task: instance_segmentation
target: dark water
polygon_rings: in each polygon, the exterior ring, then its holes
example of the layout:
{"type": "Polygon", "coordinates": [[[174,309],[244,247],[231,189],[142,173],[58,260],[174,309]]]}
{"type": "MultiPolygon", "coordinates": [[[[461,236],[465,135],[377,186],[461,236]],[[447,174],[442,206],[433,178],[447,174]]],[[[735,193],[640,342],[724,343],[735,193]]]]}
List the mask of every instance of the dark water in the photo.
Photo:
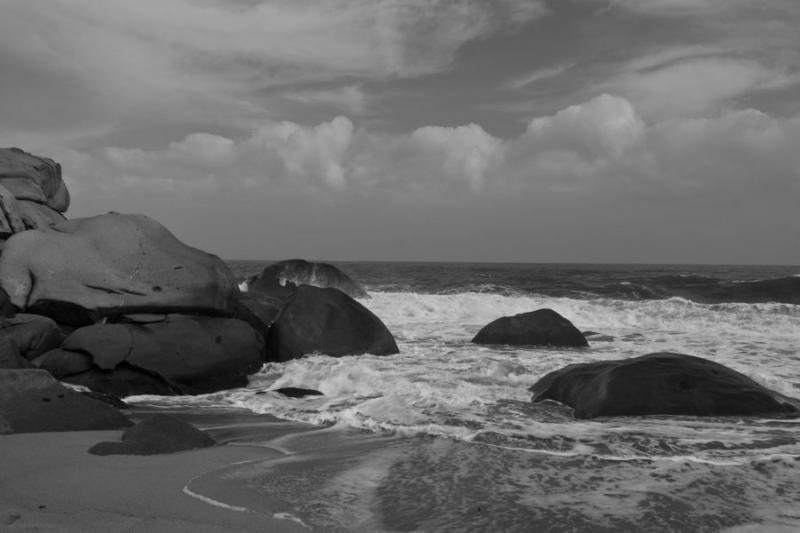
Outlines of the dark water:
{"type": "MultiPolygon", "coordinates": [[[[465,292],[481,292],[514,295],[536,294],[544,296],[589,299],[598,297],[631,300],[661,299],[679,297],[701,303],[721,303],[732,302],[753,303],[770,302],[800,304],[800,266],[646,265],[566,264],[363,262],[335,262],[337,266],[371,291],[386,292],[408,292],[428,294],[443,294],[465,292]]],[[[239,280],[257,273],[271,261],[228,261],[239,280]]]]}

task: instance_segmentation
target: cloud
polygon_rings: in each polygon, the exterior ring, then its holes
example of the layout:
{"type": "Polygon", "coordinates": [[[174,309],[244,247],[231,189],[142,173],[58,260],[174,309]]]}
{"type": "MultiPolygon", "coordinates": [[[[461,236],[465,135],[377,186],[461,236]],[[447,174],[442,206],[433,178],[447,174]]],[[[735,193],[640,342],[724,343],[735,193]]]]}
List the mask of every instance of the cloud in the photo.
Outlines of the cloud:
{"type": "Polygon", "coordinates": [[[571,64],[563,64],[556,66],[538,69],[531,72],[525,75],[517,77],[505,83],[505,87],[512,89],[520,89],[544,80],[548,80],[557,77],[570,69],[575,65],[571,64]]]}
{"type": "Polygon", "coordinates": [[[705,116],[717,114],[723,107],[735,104],[735,99],[758,91],[785,88],[800,81],[800,77],[781,68],[771,68],[753,60],[714,56],[684,59],[673,50],[655,56],[641,57],[632,62],[641,68],[624,68],[625,72],[598,85],[597,90],[611,91],[624,96],[633,102],[647,119],[654,122],[672,117],[705,116]]]}
{"type": "Polygon", "coordinates": [[[322,105],[332,107],[340,112],[344,112],[353,115],[358,116],[363,114],[367,111],[369,98],[365,93],[361,84],[353,84],[327,89],[296,89],[289,91],[283,93],[284,98],[307,105],[322,105]]]}
{"type": "Polygon", "coordinates": [[[58,139],[75,143],[83,137],[107,134],[123,122],[147,122],[153,129],[165,123],[224,124],[229,127],[248,129],[272,116],[273,97],[298,84],[340,84],[339,90],[297,92],[296,100],[314,100],[338,106],[343,112],[354,113],[366,105],[358,82],[414,77],[448,70],[462,45],[543,15],[542,3],[517,0],[489,3],[460,0],[268,0],[245,2],[174,0],[107,1],[79,0],[55,0],[46,5],[25,0],[9,0],[0,4],[0,92],[16,97],[0,99],[0,118],[8,132],[0,138],[31,141],[38,133],[44,146],[58,139]]]}

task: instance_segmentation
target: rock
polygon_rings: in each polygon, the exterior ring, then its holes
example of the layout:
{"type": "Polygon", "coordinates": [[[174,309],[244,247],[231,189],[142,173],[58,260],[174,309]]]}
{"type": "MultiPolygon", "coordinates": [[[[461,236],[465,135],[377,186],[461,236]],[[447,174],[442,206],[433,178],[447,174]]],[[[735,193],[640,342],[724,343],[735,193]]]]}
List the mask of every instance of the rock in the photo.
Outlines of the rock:
{"type": "Polygon", "coordinates": [[[15,369],[30,368],[34,366],[20,354],[14,342],[7,338],[0,337],[0,369],[15,369]]]}
{"type": "Polygon", "coordinates": [[[15,234],[7,241],[0,260],[0,283],[14,305],[30,312],[51,317],[60,323],[75,326],[89,325],[102,319],[132,313],[189,313],[231,317],[235,309],[239,291],[233,274],[219,258],[183,244],[154,219],[140,215],[123,215],[111,213],[94,217],[64,221],[51,228],[33,230],[15,234]]]}
{"type": "Polygon", "coordinates": [[[58,212],[63,213],[67,211],[70,203],[70,197],[61,175],[61,166],[50,158],[40,157],[23,151],[17,148],[0,148],[0,184],[18,199],[31,201],[46,205],[58,212]]]}
{"type": "Polygon", "coordinates": [[[62,380],[74,375],[89,371],[94,367],[92,359],[88,354],[60,349],[56,349],[48,352],[33,360],[36,367],[46,370],[57,379],[62,380]]]}
{"type": "Polygon", "coordinates": [[[308,396],[320,396],[324,394],[317,390],[298,387],[282,387],[284,388],[273,389],[272,392],[276,392],[285,396],[293,398],[302,398],[308,396]]]}
{"type": "Polygon", "coordinates": [[[59,327],[52,319],[42,316],[27,314],[18,314],[12,317],[0,318],[0,339],[7,339],[14,343],[20,354],[28,360],[32,360],[46,352],[59,347],[64,337],[59,327]]]}
{"type": "Polygon", "coordinates": [[[256,276],[248,281],[248,291],[262,292],[265,283],[270,291],[272,280],[277,279],[282,285],[289,282],[299,285],[309,285],[321,288],[336,288],[354,298],[369,298],[368,293],[358,284],[336,267],[327,263],[310,262],[300,259],[292,259],[283,261],[267,266],[260,275],[256,276]]]}
{"type": "Polygon", "coordinates": [[[215,442],[210,437],[187,422],[169,415],[159,414],[145,419],[123,433],[122,442],[101,442],[89,449],[89,453],[102,456],[109,455],[146,455],[165,454],[194,449],[214,446],[215,442]]]}
{"type": "Polygon", "coordinates": [[[44,370],[27,369],[23,370],[0,370],[0,420],[5,421],[5,433],[17,433],[116,429],[129,426],[131,422],[120,412],[108,404],[88,398],[61,385],[44,370]]]}
{"type": "Polygon", "coordinates": [[[320,353],[332,356],[355,355],[364,354],[385,355],[398,353],[398,348],[392,335],[380,319],[354,299],[337,289],[302,285],[292,289],[294,293],[271,327],[267,345],[269,356],[278,361],[283,361],[314,353],[320,353]]]}
{"type": "Polygon", "coordinates": [[[615,416],[674,415],[705,416],[800,416],[800,400],[790,398],[766,388],[740,373],[717,363],[702,358],[681,354],[664,352],[650,354],[630,359],[574,364],[547,374],[530,388],[533,403],[548,400],[554,400],[573,408],[576,419],[615,416]]]}
{"type": "MultiPolygon", "coordinates": [[[[247,385],[247,376],[260,368],[264,360],[264,340],[250,325],[240,320],[227,318],[177,315],[167,315],[164,321],[141,324],[129,323],[97,324],[76,330],[62,344],[61,351],[88,355],[92,366],[88,371],[66,375],[61,361],[67,358],[59,352],[46,354],[40,364],[67,382],[86,386],[93,390],[123,397],[135,394],[199,394],[247,385]]],[[[75,363],[73,359],[66,362],[71,365],[75,363]]]]}
{"type": "Polygon", "coordinates": [[[582,333],[569,321],[551,309],[540,309],[535,311],[497,319],[482,328],[471,341],[475,344],[497,344],[563,347],[586,347],[588,344],[582,333]]]}

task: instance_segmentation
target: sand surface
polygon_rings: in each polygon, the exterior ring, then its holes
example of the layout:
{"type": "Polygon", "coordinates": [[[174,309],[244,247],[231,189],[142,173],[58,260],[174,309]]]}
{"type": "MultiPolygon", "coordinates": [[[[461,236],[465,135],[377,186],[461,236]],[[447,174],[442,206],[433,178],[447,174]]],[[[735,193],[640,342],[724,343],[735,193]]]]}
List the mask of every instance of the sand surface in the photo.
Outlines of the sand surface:
{"type": "MultiPolygon", "coordinates": [[[[183,492],[186,486],[193,493],[243,497],[229,493],[237,488],[206,474],[240,462],[266,460],[282,456],[282,452],[260,445],[227,445],[166,455],[146,456],[95,456],[86,452],[96,442],[119,439],[121,431],[91,431],[0,435],[0,531],[117,532],[211,532],[232,531],[293,532],[310,530],[291,520],[275,518],[270,500],[262,498],[240,510],[213,504],[183,492]]],[[[245,417],[231,424],[229,415],[214,413],[206,416],[196,414],[195,421],[219,441],[234,440],[234,435],[257,443],[298,430],[299,425],[261,418],[258,424],[245,417]],[[214,423],[226,419],[228,423],[220,426],[214,423]]]]}

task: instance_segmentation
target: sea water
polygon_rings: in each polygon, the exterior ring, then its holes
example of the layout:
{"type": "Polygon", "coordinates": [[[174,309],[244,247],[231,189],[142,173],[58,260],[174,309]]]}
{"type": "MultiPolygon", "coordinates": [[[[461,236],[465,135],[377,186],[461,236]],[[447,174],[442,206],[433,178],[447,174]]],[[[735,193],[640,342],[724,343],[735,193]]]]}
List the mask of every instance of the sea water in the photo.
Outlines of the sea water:
{"type": "MultiPolygon", "coordinates": [[[[340,531],[800,531],[800,421],[753,418],[627,417],[580,421],[573,418],[570,409],[554,402],[531,404],[528,388],[549,372],[572,363],[632,357],[662,350],[701,356],[726,365],[783,394],[800,397],[800,267],[727,266],[338,263],[340,267],[368,290],[372,298],[360,300],[393,332],[401,353],[382,357],[368,355],[334,358],[315,353],[286,363],[268,363],[245,388],[195,397],[133,399],[138,403],[208,407],[233,406],[328,427],[319,437],[305,434],[292,445],[297,453],[292,461],[265,466],[263,477],[250,473],[249,482],[268,495],[281,497],[313,529],[340,531]],[[497,318],[549,307],[592,334],[588,350],[475,345],[469,341],[482,326],[497,318]],[[269,390],[289,386],[317,389],[325,395],[301,400],[286,398],[269,390]],[[308,477],[298,482],[296,462],[303,460],[308,477]]],[[[268,262],[237,261],[229,263],[240,280],[260,271],[268,262]]]]}

